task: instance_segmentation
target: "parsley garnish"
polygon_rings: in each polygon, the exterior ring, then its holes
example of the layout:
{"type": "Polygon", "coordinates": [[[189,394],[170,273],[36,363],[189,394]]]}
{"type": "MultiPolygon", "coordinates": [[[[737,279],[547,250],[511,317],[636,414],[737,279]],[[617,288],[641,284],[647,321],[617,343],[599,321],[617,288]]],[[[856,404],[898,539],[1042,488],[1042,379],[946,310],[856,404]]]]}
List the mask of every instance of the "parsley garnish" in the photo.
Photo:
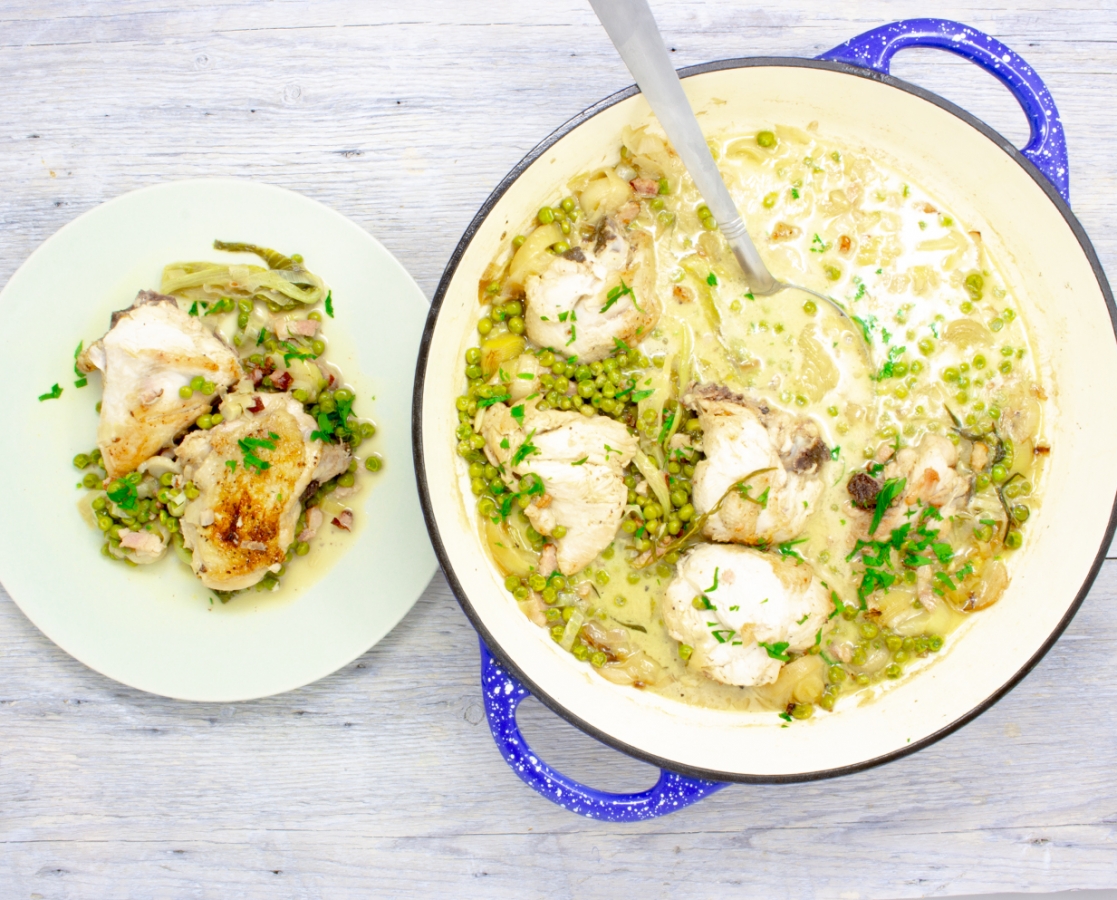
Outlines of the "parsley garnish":
{"type": "Polygon", "coordinates": [[[778,545],[777,549],[783,559],[790,557],[797,559],[800,563],[804,561],[802,556],[798,552],[793,549],[795,545],[806,542],[808,538],[802,538],[785,542],[778,545]]]}
{"type": "Polygon", "coordinates": [[[871,344],[872,340],[871,331],[875,326],[876,320],[874,316],[870,315],[863,319],[857,316],[851,316],[852,320],[858,324],[862,330],[865,341],[871,344]]]}
{"type": "Polygon", "coordinates": [[[887,360],[883,365],[879,373],[869,376],[874,380],[881,381],[893,377],[896,363],[906,350],[906,347],[891,347],[888,352],[887,360]]]}
{"type": "Polygon", "coordinates": [[[836,446],[830,450],[831,459],[836,461],[839,458],[841,449],[840,446],[836,446]]]}
{"type": "Polygon", "coordinates": [[[718,279],[715,273],[712,271],[707,275],[706,283],[710,286],[717,286],[719,283],[718,279]]]}
{"type": "Polygon", "coordinates": [[[524,415],[524,406],[522,404],[511,407],[510,413],[522,426],[522,422],[524,415]]]}
{"type": "MultiPolygon", "coordinates": [[[[792,717],[786,712],[782,712],[778,714],[779,717],[787,722],[792,722],[792,717]]],[[[786,726],[780,726],[785,728],[786,726]]]]}
{"type": "Polygon", "coordinates": [[[843,603],[835,591],[831,591],[830,599],[834,605],[834,609],[827,618],[832,619],[843,611],[845,607],[843,603]]]}
{"type": "Polygon", "coordinates": [[[64,390],[56,382],[48,392],[38,396],[38,401],[42,401],[60,398],[64,390]]]}
{"type": "Polygon", "coordinates": [[[580,466],[584,464],[588,461],[588,455],[576,461],[571,463],[571,465],[576,466],[580,466]]]}
{"type": "Polygon", "coordinates": [[[626,353],[630,353],[630,347],[622,340],[618,338],[614,337],[614,344],[617,349],[626,353]]]}
{"type": "Polygon", "coordinates": [[[334,313],[332,299],[332,291],[329,291],[326,298],[325,303],[325,311],[330,318],[334,318],[334,313]]]}
{"type": "Polygon", "coordinates": [[[540,453],[534,445],[530,443],[532,438],[537,431],[533,428],[524,441],[518,448],[513,455],[510,463],[515,466],[523,462],[531,454],[540,453]]]}
{"type": "Polygon", "coordinates": [[[128,510],[135,508],[138,498],[136,487],[127,481],[122,479],[115,483],[120,486],[115,488],[111,485],[107,493],[107,497],[122,508],[128,510]]]}
{"type": "Polygon", "coordinates": [[[258,474],[270,468],[271,464],[257,456],[256,451],[260,449],[275,450],[277,445],[278,436],[269,432],[269,439],[247,437],[238,441],[238,446],[244,455],[243,463],[245,468],[255,468],[258,474]]]}
{"type": "Polygon", "coordinates": [[[824,242],[819,235],[816,233],[813,238],[812,245],[810,248],[810,252],[822,254],[829,249],[830,245],[824,242]]]}
{"type": "Polygon", "coordinates": [[[715,571],[712,586],[704,590],[704,593],[710,593],[716,591],[718,587],[719,583],[719,567],[715,567],[715,571]]]}
{"type": "Polygon", "coordinates": [[[225,465],[231,470],[235,472],[238,463],[234,460],[226,460],[225,465]]]}
{"type": "Polygon", "coordinates": [[[516,376],[520,379],[528,381],[533,381],[536,377],[534,373],[526,372],[521,372],[516,376]]]}
{"type": "Polygon", "coordinates": [[[626,284],[622,279],[621,284],[610,289],[607,295],[607,302],[600,308],[599,313],[604,313],[619,300],[622,296],[629,295],[633,295],[633,305],[640,311],[639,307],[636,303],[634,294],[632,288],[626,284]]]}
{"type": "Polygon", "coordinates": [[[876,499],[876,505],[869,533],[871,537],[879,525],[886,511],[901,494],[906,486],[906,478],[890,479],[885,481],[876,499]]]}
{"type": "Polygon", "coordinates": [[[634,392],[631,398],[632,402],[637,403],[653,395],[655,391],[652,389],[647,390],[642,390],[634,392]]]}
{"type": "Polygon", "coordinates": [[[188,315],[195,317],[199,316],[198,315],[198,304],[195,300],[188,311],[188,315]]]}
{"type": "Polygon", "coordinates": [[[499,394],[488,398],[483,398],[477,401],[478,408],[485,408],[510,399],[511,395],[507,393],[503,394],[499,394]]]}
{"type": "Polygon", "coordinates": [[[758,645],[766,650],[769,657],[783,662],[788,662],[791,658],[786,652],[790,644],[785,641],[777,642],[770,644],[764,642],[758,641],[758,645]]]}

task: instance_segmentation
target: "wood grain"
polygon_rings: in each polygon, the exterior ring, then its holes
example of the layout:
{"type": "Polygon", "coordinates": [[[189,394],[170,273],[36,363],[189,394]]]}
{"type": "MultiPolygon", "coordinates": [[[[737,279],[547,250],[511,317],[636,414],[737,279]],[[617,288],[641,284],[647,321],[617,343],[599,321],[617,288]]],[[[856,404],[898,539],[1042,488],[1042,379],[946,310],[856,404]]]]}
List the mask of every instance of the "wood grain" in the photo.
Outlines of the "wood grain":
{"type": "MultiPolygon", "coordinates": [[[[1117,886],[1117,740],[1111,711],[1117,698],[1117,562],[1110,562],[1064,638],[1024,683],[979,720],[928,750],[883,768],[833,781],[789,787],[732,787],[688,810],[651,822],[620,828],[577,818],[536,797],[503,764],[483,723],[475,637],[440,575],[395,632],[355,663],[317,684],[277,698],[228,706],[177,703],[130,691],[86,669],[46,641],[0,590],[0,896],[51,898],[427,897],[542,898],[604,896],[889,898],[1117,886]]],[[[281,184],[322,200],[376,234],[431,295],[453,246],[488,192],[530,147],[579,110],[630,81],[584,2],[341,2],[23,2],[1,1],[0,22],[0,283],[39,243],[74,216],[124,191],[172,178],[229,174],[281,184]]],[[[1117,14],[1111,2],[947,2],[933,12],[987,29],[1024,55],[1047,81],[1062,112],[1070,144],[1073,204],[1107,266],[1117,260],[1117,194],[1111,156],[1117,121],[1117,14]]],[[[814,55],[881,21],[929,13],[914,0],[842,3],[659,0],[653,4],[680,66],[723,57],[766,54],[814,55]]],[[[523,708],[524,729],[546,758],[590,784],[617,789],[647,786],[655,771],[596,744],[536,705],[523,708]]],[[[916,50],[897,59],[896,73],[946,95],[1022,143],[1023,117],[1000,85],[959,60],[916,50]]]]}

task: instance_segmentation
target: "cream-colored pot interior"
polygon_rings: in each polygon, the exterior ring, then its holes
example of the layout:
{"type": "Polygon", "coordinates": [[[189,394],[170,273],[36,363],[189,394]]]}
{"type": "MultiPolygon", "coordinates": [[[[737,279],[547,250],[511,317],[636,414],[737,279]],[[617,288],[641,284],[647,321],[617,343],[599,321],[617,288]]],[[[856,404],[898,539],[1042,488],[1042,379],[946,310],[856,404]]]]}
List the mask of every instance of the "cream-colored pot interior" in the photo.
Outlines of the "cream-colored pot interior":
{"type": "Polygon", "coordinates": [[[507,660],[544,702],[608,743],[671,767],[728,779],[756,780],[811,777],[862,766],[912,749],[980,711],[1016,680],[1058,634],[1080,599],[1104,550],[1117,487],[1117,416],[1113,415],[1112,386],[1117,380],[1117,340],[1092,252],[1033,176],[989,136],[933,101],[874,79],[820,66],[764,64],[708,71],[685,78],[686,90],[708,133],[731,129],[744,133],[776,123],[799,126],[818,121],[820,134],[872,152],[947,202],[991,242],[1042,351],[1053,402],[1047,404],[1052,448],[1044,502],[1029,528],[1032,537],[1018,556],[1011,586],[1000,602],[970,619],[947,655],[873,702],[782,728],[776,716],[702,710],[608,682],[564,652],[518,610],[472,526],[474,499],[461,489],[464,464],[456,454],[454,398],[462,388],[462,355],[475,341],[478,281],[500,243],[522,228],[542,201],[559,193],[572,175],[600,165],[615,154],[623,125],[641,126],[653,118],[642,95],[631,96],[581,122],[527,165],[466,239],[428,324],[429,343],[420,364],[416,410],[421,479],[432,537],[463,604],[496,654],[507,660]]]}

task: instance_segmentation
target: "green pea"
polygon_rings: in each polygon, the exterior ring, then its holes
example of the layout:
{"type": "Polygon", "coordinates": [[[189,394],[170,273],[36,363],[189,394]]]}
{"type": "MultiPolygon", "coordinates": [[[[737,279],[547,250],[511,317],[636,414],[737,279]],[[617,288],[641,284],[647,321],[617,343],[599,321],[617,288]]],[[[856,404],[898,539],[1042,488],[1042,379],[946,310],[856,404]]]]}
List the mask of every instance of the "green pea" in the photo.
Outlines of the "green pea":
{"type": "Polygon", "coordinates": [[[605,653],[601,651],[595,651],[590,657],[590,661],[593,666],[597,668],[603,667],[607,661],[607,657],[605,653]]]}
{"type": "Polygon", "coordinates": [[[1011,373],[1013,367],[1011,361],[1005,360],[1000,364],[999,369],[1002,373],[1007,374],[1011,373]]]}
{"type": "Polygon", "coordinates": [[[91,462],[89,456],[83,453],[78,453],[73,459],[73,465],[79,470],[87,468],[91,462]]]}
{"type": "Polygon", "coordinates": [[[873,621],[867,621],[862,623],[859,630],[862,637],[867,640],[877,637],[880,633],[879,627],[873,621]]]}
{"type": "Polygon", "coordinates": [[[934,352],[935,346],[934,341],[929,338],[924,338],[918,342],[918,348],[923,355],[929,355],[934,352]]]}
{"type": "Polygon", "coordinates": [[[198,418],[197,423],[198,427],[204,430],[209,430],[212,426],[212,416],[208,414],[204,414],[198,418]]]}
{"type": "Polygon", "coordinates": [[[1006,479],[1008,474],[1005,466],[998,463],[992,467],[991,474],[992,481],[996,484],[1002,484],[1006,479]]]}
{"type": "Polygon", "coordinates": [[[561,539],[566,536],[567,532],[566,526],[558,525],[553,528],[552,532],[552,536],[557,539],[561,539]]]}
{"type": "Polygon", "coordinates": [[[824,273],[827,279],[831,281],[838,281],[842,275],[842,271],[840,267],[832,265],[824,266],[824,273]]]}
{"type": "Polygon", "coordinates": [[[206,382],[205,378],[202,376],[194,376],[190,382],[190,387],[192,391],[201,392],[206,382]]]}
{"type": "Polygon", "coordinates": [[[183,385],[179,390],[179,396],[184,399],[188,399],[191,398],[194,392],[193,388],[189,385],[183,385]]]}
{"type": "Polygon", "coordinates": [[[1010,531],[1006,537],[1004,542],[1006,547],[1010,549],[1019,549],[1023,542],[1023,539],[1021,535],[1018,531],[1010,531]]]}
{"type": "Polygon", "coordinates": [[[216,387],[214,383],[207,381],[203,383],[201,391],[204,395],[209,396],[213,395],[216,391],[216,387]]]}
{"type": "Polygon", "coordinates": [[[1004,321],[1000,318],[995,318],[989,322],[989,328],[994,332],[998,332],[1003,329],[1004,325],[1004,321]]]}
{"type": "Polygon", "coordinates": [[[521,335],[525,332],[525,320],[520,316],[513,316],[508,321],[508,329],[512,334],[521,335]]]}
{"type": "Polygon", "coordinates": [[[96,496],[91,503],[91,507],[94,512],[102,512],[106,510],[108,506],[107,498],[103,496],[96,496]]]}
{"type": "Polygon", "coordinates": [[[790,713],[792,717],[798,720],[804,720],[810,718],[813,714],[814,708],[812,704],[804,704],[796,704],[791,708],[790,713]]]}
{"type": "Polygon", "coordinates": [[[514,249],[519,249],[523,244],[526,240],[526,236],[522,235],[516,235],[512,240],[512,245],[514,249]]]}
{"type": "Polygon", "coordinates": [[[680,520],[684,522],[689,522],[694,518],[695,510],[692,504],[686,503],[678,510],[677,515],[680,520]]]}
{"type": "Polygon", "coordinates": [[[828,668],[828,678],[831,683],[839,684],[847,680],[848,674],[845,669],[837,665],[835,665],[828,668]]]}
{"type": "Polygon", "coordinates": [[[981,299],[983,293],[984,281],[983,276],[979,273],[975,272],[966,277],[964,284],[966,289],[973,300],[977,301],[981,299]]]}
{"type": "Polygon", "coordinates": [[[568,252],[570,249],[570,244],[564,241],[559,241],[551,246],[551,250],[556,254],[562,254],[568,252]]]}
{"type": "Polygon", "coordinates": [[[477,331],[483,336],[487,335],[493,330],[493,322],[491,318],[487,317],[481,317],[477,324],[477,331]]]}
{"type": "Polygon", "coordinates": [[[311,352],[316,357],[322,356],[326,350],[326,346],[325,342],[319,339],[316,339],[311,342],[311,352]]]}
{"type": "Polygon", "coordinates": [[[97,521],[99,529],[106,532],[115,524],[113,520],[110,516],[105,515],[98,517],[97,521]]]}
{"type": "Polygon", "coordinates": [[[891,663],[885,670],[885,675],[890,679],[898,679],[902,674],[902,667],[896,663],[891,663]]]}
{"type": "Polygon", "coordinates": [[[756,134],[757,144],[765,149],[775,147],[777,139],[773,131],[763,130],[756,134]]]}
{"type": "Polygon", "coordinates": [[[378,455],[374,454],[367,457],[364,464],[366,469],[371,472],[375,472],[380,470],[382,466],[382,459],[378,455]]]}
{"type": "Polygon", "coordinates": [[[1012,507],[1012,515],[1014,520],[1018,523],[1023,523],[1027,521],[1030,515],[1030,510],[1028,506],[1024,504],[1020,504],[1012,507]]]}
{"type": "Polygon", "coordinates": [[[778,192],[772,192],[763,197],[762,204],[764,208],[769,209],[773,208],[778,199],[778,192]]]}
{"type": "Polygon", "coordinates": [[[82,480],[83,487],[91,490],[101,487],[102,483],[102,479],[96,474],[91,472],[85,475],[82,480]]]}
{"type": "Polygon", "coordinates": [[[537,214],[537,219],[540,224],[544,225],[552,223],[555,219],[553,208],[546,206],[540,208],[537,214]]]}
{"type": "Polygon", "coordinates": [[[220,413],[214,413],[211,417],[211,425],[216,426],[220,424],[224,421],[224,416],[220,413]]]}
{"type": "Polygon", "coordinates": [[[347,472],[338,477],[337,482],[342,487],[352,487],[355,483],[355,475],[347,472]]]}

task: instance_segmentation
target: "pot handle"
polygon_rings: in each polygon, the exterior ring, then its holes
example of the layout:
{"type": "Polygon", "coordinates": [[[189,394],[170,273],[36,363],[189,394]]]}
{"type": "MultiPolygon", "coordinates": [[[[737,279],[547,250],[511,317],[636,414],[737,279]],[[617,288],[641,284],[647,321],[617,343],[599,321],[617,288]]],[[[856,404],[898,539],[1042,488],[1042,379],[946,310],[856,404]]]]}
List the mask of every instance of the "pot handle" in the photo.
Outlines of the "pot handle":
{"type": "Polygon", "coordinates": [[[843,62],[889,74],[892,57],[899,51],[911,47],[933,47],[945,50],[970,60],[996,77],[1011,91],[1023,109],[1031,129],[1030,141],[1020,152],[1043,173],[1069,203],[1069,174],[1066,141],[1059,114],[1049,90],[1032,68],[1018,55],[993,37],[961,23],[938,18],[921,18],[898,21],[863,33],[823,54],[818,58],[843,62]]]}
{"type": "Polygon", "coordinates": [[[694,778],[663,770],[657,783],[646,791],[629,794],[602,792],[585,786],[552,768],[534,754],[519,729],[516,719],[517,706],[530,694],[522,684],[500,665],[481,640],[481,675],[486,713],[493,737],[504,759],[522,780],[545,798],[565,809],[588,818],[612,822],[633,822],[662,816],[688,806],[726,786],[721,783],[694,778]]]}

